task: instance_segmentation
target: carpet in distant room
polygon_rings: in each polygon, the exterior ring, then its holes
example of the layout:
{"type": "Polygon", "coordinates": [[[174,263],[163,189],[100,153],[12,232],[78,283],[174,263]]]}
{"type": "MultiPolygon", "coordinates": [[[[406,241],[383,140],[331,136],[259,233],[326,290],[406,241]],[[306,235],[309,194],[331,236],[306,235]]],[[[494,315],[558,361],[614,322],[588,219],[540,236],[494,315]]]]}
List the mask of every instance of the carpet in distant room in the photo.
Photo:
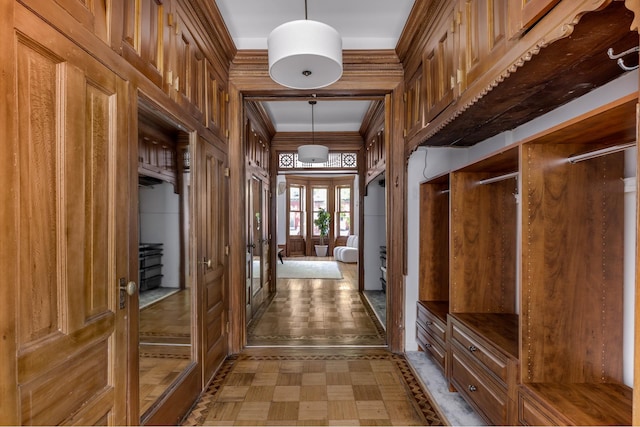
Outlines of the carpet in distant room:
{"type": "Polygon", "coordinates": [[[277,278],[317,279],[342,279],[343,277],[341,272],[335,261],[319,261],[297,260],[287,259],[281,264],[277,264],[277,278]]]}

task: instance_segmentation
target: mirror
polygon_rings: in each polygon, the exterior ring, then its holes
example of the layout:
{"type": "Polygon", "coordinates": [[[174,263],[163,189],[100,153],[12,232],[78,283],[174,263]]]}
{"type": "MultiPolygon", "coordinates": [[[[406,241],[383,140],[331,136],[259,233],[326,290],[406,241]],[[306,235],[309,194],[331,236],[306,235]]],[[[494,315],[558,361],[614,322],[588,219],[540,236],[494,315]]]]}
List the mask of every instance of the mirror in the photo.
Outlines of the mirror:
{"type": "Polygon", "coordinates": [[[189,158],[188,134],[157,117],[152,117],[141,113],[139,120],[138,210],[139,238],[138,256],[139,268],[139,391],[140,415],[143,419],[155,409],[164,394],[181,376],[192,362],[192,303],[194,283],[189,271],[192,257],[189,235],[191,178],[189,158]]]}

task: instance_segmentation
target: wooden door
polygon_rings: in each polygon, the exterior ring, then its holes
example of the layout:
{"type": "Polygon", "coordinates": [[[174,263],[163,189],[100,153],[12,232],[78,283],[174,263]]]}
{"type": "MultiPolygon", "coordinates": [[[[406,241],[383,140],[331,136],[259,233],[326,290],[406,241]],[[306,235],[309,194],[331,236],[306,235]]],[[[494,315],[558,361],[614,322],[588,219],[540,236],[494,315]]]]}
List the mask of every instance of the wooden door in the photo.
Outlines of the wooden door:
{"type": "Polygon", "coordinates": [[[13,107],[16,126],[12,141],[15,152],[12,214],[16,220],[9,225],[17,238],[2,242],[13,247],[10,268],[4,260],[2,270],[10,273],[4,277],[15,288],[13,301],[3,301],[14,313],[10,339],[16,346],[15,353],[2,364],[15,364],[15,377],[3,378],[3,390],[13,388],[16,397],[2,403],[0,423],[32,425],[37,424],[121,424],[138,421],[126,419],[128,357],[126,313],[131,298],[119,287],[134,279],[129,272],[130,157],[126,120],[129,115],[127,83],[21,7],[15,7],[15,85],[17,93],[13,107]]]}
{"type": "Polygon", "coordinates": [[[204,382],[208,381],[215,370],[227,355],[228,344],[227,339],[228,316],[227,281],[228,219],[226,212],[228,204],[228,180],[226,172],[226,155],[201,138],[198,142],[197,170],[199,186],[195,193],[199,202],[199,228],[197,232],[198,246],[198,280],[204,293],[202,297],[204,313],[203,338],[204,382]]]}

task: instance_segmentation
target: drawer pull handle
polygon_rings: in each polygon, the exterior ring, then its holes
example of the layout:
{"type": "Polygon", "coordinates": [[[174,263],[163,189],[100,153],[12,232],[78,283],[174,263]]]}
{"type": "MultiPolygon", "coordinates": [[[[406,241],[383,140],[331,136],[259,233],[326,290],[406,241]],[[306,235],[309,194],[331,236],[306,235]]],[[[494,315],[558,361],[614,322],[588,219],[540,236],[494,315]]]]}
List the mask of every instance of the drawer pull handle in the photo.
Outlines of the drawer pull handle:
{"type": "Polygon", "coordinates": [[[477,391],[477,387],[473,385],[469,385],[468,388],[469,391],[472,392],[473,392],[477,391]]]}
{"type": "Polygon", "coordinates": [[[426,325],[429,326],[433,325],[433,322],[429,321],[428,322],[427,320],[426,325]]]}
{"type": "Polygon", "coordinates": [[[426,346],[426,348],[430,349],[432,346],[431,344],[427,343],[426,346]]]}
{"type": "Polygon", "coordinates": [[[473,345],[470,345],[468,348],[470,352],[474,352],[477,351],[477,347],[473,345]]]}

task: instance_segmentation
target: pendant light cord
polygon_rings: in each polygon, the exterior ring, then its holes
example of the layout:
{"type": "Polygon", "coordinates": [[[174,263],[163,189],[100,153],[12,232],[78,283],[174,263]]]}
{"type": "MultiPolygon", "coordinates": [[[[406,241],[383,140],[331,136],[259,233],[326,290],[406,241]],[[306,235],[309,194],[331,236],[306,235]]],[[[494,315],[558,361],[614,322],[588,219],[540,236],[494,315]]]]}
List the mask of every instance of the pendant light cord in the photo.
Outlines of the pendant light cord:
{"type": "MultiPolygon", "coordinates": [[[[314,106],[316,103],[316,101],[309,101],[310,105],[311,103],[312,122],[312,142],[313,146],[315,144],[314,129],[314,106]]],[[[306,1],[305,2],[306,4],[306,1]]]]}
{"type": "Polygon", "coordinates": [[[305,0],[305,20],[308,20],[307,5],[307,0],[305,0]]]}

